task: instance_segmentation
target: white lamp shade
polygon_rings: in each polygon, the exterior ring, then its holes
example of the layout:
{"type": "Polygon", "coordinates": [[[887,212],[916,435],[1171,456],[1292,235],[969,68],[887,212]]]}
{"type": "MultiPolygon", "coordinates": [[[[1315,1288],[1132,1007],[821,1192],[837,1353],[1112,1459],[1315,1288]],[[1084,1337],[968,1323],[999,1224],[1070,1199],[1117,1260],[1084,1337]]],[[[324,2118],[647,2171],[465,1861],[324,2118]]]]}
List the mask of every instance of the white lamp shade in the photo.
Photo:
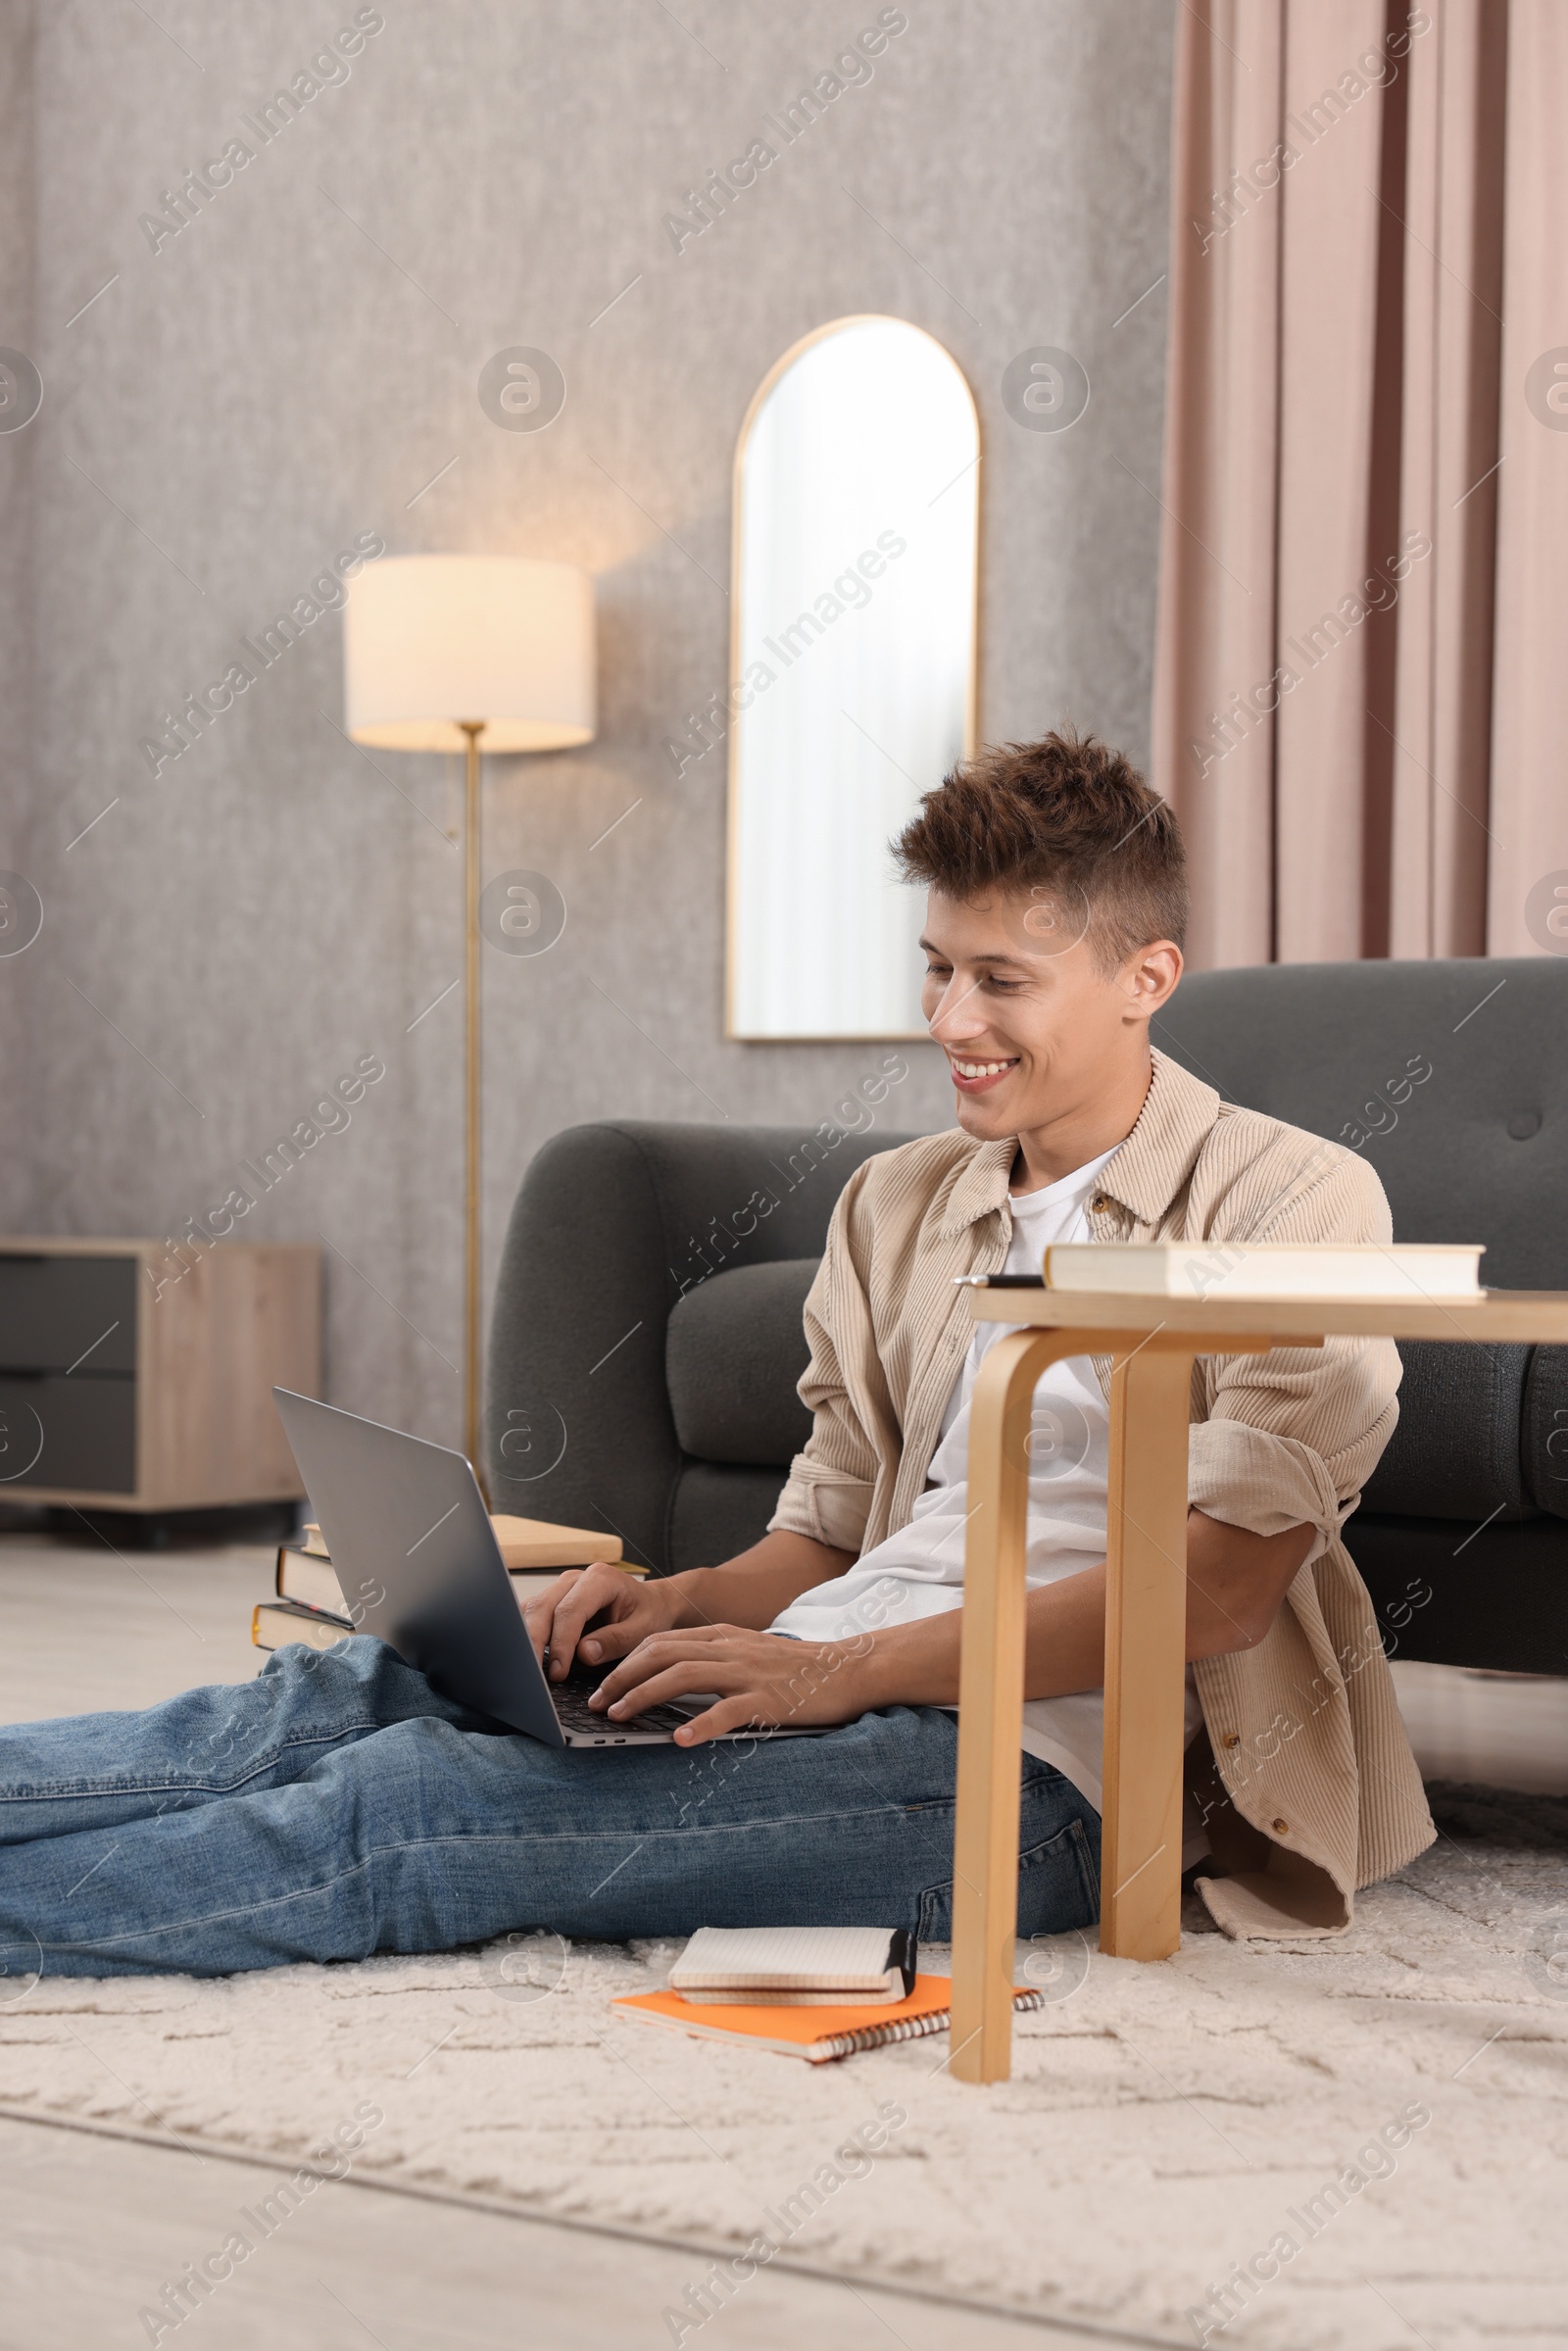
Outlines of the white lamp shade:
{"type": "Polygon", "coordinates": [[[346,730],[355,742],[389,749],[427,752],[463,751],[466,743],[459,721],[483,721],[485,752],[538,752],[582,746],[594,737],[596,725],[593,582],[589,574],[574,565],[529,558],[419,554],[376,561],[352,585],[344,616],[346,730]]]}

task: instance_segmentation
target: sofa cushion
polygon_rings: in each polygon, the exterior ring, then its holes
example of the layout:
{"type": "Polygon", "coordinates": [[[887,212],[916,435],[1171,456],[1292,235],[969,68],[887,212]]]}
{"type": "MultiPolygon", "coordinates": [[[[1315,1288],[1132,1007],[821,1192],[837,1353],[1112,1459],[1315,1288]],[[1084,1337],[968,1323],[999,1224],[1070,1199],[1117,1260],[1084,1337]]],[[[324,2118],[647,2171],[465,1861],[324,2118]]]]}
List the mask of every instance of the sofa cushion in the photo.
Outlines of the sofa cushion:
{"type": "Polygon", "coordinates": [[[1498,1523],[1478,1533],[1473,1522],[1365,1516],[1357,1512],[1346,1526],[1346,1543],[1369,1590],[1386,1651],[1397,1657],[1496,1672],[1563,1675],[1568,1669],[1568,1531],[1553,1519],[1539,1517],[1521,1526],[1498,1523]]]}
{"type": "Polygon", "coordinates": [[[1405,1341],[1398,1346],[1403,1366],[1397,1429],[1364,1490],[1363,1508],[1372,1513],[1480,1522],[1494,1515],[1502,1521],[1535,1517],[1537,1511],[1521,1459],[1520,1427],[1531,1349],[1528,1346],[1405,1341]]]}
{"type": "MultiPolygon", "coordinates": [[[[665,1333],[674,1302],[721,1272],[820,1254],[836,1200],[850,1173],[869,1156],[912,1139],[884,1129],[862,1102],[854,1132],[848,1097],[842,1117],[802,1127],[618,1120],[581,1126],[557,1135],[536,1153],[514,1206],[496,1284],[486,1392],[488,1484],[495,1508],[618,1534],[630,1558],[668,1573],[671,1513],[683,1460],[665,1381],[665,1333]]],[[[799,1366],[799,1336],[781,1370],[785,1402],[799,1366]]]]}
{"type": "Polygon", "coordinates": [[[1559,1044],[1568,1012],[1568,958],[1541,957],[1269,965],[1189,973],[1152,1029],[1152,1041],[1228,1099],[1342,1143],[1366,1160],[1384,1182],[1397,1242],[1484,1243],[1483,1279],[1491,1287],[1568,1288],[1568,1060],[1559,1044]]]}
{"type": "Polygon", "coordinates": [[[1534,1348],[1525,1387],[1522,1440],[1526,1485],[1539,1508],[1560,1518],[1568,1518],[1568,1347],[1544,1346],[1534,1348]]]}
{"type": "Polygon", "coordinates": [[[687,1461],[679,1475],[671,1507],[668,1534],[669,1570],[674,1573],[720,1564],[760,1542],[776,1507],[786,1475],[783,1468],[687,1461]]]}
{"type": "Polygon", "coordinates": [[[820,1260],[806,1258],[736,1267],[714,1275],[681,1298],[669,1316],[665,1352],[667,1386],[679,1444],[685,1452],[707,1462],[787,1466],[810,1434],[811,1417],[795,1391],[809,1357],[803,1325],[804,1300],[820,1260]]]}
{"type": "MultiPolygon", "coordinates": [[[[1541,1509],[1568,1517],[1568,1349],[1404,1342],[1399,1423],[1364,1493],[1363,1507],[1373,1513],[1471,1522],[1529,1519],[1541,1509]],[[1525,1418],[1527,1468],[1518,1436],[1525,1418]],[[1533,1374],[1533,1359],[1547,1359],[1543,1373],[1533,1374]]],[[[666,1340],[666,1374],[677,1433],[683,1451],[705,1461],[786,1467],[810,1434],[810,1418],[795,1391],[808,1359],[802,1308],[818,1261],[805,1258],[739,1268],[714,1275],[681,1299],[671,1315],[666,1340]]]]}

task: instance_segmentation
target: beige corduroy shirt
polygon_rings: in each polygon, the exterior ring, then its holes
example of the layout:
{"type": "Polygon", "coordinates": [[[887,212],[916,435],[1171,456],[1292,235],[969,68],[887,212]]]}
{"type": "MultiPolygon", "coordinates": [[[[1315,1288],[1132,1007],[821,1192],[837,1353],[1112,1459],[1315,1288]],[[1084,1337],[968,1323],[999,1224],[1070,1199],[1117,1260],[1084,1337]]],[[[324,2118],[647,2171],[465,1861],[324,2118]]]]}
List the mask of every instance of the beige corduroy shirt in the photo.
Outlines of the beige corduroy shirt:
{"type": "MultiPolygon", "coordinates": [[[[1290,1936],[1338,1933],[1350,1923],[1353,1892],[1407,1863],[1436,1836],[1397,1708],[1368,1592],[1338,1536],[1396,1425],[1399,1358],[1391,1341],[1335,1340],[1321,1347],[1196,1361],[1191,1392],[1190,1502],[1216,1519],[1267,1535],[1310,1521],[1319,1536],[1270,1632],[1252,1649],[1197,1662],[1196,1677],[1212,1762],[1200,1736],[1189,1760],[1189,1782],[1223,1876],[1200,1880],[1204,1900],[1229,1935],[1290,1936]]],[[[920,1493],[974,1326],[957,1275],[1000,1270],[1011,1236],[1008,1185],[1015,1144],[980,1144],[953,1130],[870,1158],[852,1174],[833,1213],[826,1250],[805,1307],[810,1361],[799,1389],[815,1421],[770,1523],[858,1554],[904,1527],[920,1493]]],[[[1342,1147],[1235,1105],[1156,1052],[1150,1090],[1135,1127],[1104,1168],[1087,1213],[1094,1238],[1106,1241],[1388,1242],[1389,1206],[1374,1171],[1342,1147]]],[[[1108,1394],[1109,1358],[1095,1359],[1108,1394]]]]}

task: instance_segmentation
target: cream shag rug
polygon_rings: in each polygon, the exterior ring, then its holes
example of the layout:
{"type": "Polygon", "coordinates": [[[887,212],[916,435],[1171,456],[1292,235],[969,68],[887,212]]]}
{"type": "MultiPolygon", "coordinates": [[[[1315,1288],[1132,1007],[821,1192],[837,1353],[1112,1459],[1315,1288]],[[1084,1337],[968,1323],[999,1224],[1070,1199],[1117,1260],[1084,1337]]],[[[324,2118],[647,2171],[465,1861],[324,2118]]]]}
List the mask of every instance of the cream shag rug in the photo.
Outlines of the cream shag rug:
{"type": "Polygon", "coordinates": [[[1181,1955],[1160,1967],[1106,1961],[1076,1936],[1019,1956],[1052,2004],[1016,2021],[1014,2080],[981,2091],[947,2077],[945,2036],[817,2068],[617,2019],[610,1998],[662,1983],[672,1945],[561,1947],[541,1937],[450,1957],[286,1969],[240,1979],[43,1982],[0,2012],[0,2098],[11,2111],[169,2134],[265,2156],[287,2180],[299,2166],[506,2202],[521,2212],[692,2243],[691,2296],[663,2317],[666,2339],[689,2343],[769,2258],[1150,2339],[1293,2351],[1404,2351],[1507,2341],[1510,2351],[1561,2343],[1568,2324],[1568,1801],[1434,1790],[1443,1837],[1417,1864],[1361,1900],[1353,1932],[1340,1940],[1261,1947],[1228,1943],[1191,1901],[1181,1955]]]}

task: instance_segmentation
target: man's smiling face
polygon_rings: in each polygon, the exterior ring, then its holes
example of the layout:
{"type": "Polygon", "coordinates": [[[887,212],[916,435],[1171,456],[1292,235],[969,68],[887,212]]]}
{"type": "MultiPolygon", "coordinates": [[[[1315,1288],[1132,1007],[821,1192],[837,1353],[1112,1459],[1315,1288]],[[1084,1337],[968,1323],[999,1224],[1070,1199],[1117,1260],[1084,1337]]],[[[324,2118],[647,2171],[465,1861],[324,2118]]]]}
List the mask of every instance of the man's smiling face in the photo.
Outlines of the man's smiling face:
{"type": "Polygon", "coordinates": [[[1149,1012],[1167,997],[1180,970],[1180,953],[1164,944],[1135,952],[1117,971],[1106,972],[1090,933],[1086,906],[1059,904],[1040,890],[993,891],[983,900],[961,901],[932,889],[921,943],[928,961],[921,1005],[932,1035],[947,1056],[956,1093],[957,1123],[976,1140],[996,1140],[1071,1123],[1102,1098],[1113,1096],[1146,1067],[1149,1012]]]}

